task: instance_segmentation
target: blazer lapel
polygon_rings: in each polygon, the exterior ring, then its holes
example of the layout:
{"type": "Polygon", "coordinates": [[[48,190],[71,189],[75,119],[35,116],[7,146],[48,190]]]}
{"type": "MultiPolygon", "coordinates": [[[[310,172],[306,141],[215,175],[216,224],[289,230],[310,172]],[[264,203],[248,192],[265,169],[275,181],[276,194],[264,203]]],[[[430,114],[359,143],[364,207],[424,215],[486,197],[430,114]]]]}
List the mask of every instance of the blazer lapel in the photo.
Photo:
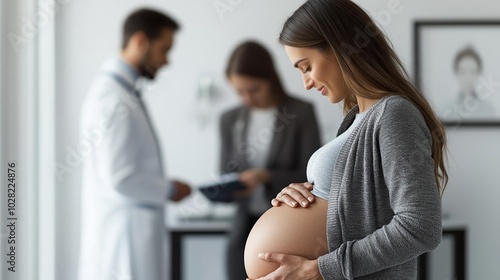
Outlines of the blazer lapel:
{"type": "Polygon", "coordinates": [[[275,119],[273,130],[273,137],[270,148],[268,156],[266,162],[266,167],[273,167],[274,163],[283,144],[286,140],[285,138],[286,124],[282,124],[280,119],[278,116],[280,113],[280,109],[286,106],[286,101],[287,97],[285,95],[280,103],[276,108],[277,109],[275,119]],[[284,125],[283,129],[279,129],[281,125],[284,125]]]}

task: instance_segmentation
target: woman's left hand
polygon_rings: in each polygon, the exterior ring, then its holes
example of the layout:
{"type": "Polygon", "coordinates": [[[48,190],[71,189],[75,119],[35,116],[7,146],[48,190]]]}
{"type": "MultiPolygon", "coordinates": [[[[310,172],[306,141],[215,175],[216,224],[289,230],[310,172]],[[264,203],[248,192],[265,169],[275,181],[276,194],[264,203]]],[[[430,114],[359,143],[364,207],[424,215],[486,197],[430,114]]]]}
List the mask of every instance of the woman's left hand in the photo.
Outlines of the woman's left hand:
{"type": "Polygon", "coordinates": [[[281,254],[273,253],[262,253],[258,255],[260,259],[270,262],[276,262],[280,264],[279,268],[273,272],[267,275],[253,280],[292,280],[296,279],[311,280],[323,280],[318,267],[318,263],[317,259],[313,260],[308,259],[303,257],[292,255],[281,254]]]}
{"type": "Polygon", "coordinates": [[[284,188],[277,194],[276,198],[272,199],[271,203],[273,207],[277,207],[284,203],[291,207],[298,207],[296,206],[308,207],[310,203],[314,202],[314,196],[311,192],[313,189],[313,184],[308,182],[303,183],[293,183],[284,188]]]}

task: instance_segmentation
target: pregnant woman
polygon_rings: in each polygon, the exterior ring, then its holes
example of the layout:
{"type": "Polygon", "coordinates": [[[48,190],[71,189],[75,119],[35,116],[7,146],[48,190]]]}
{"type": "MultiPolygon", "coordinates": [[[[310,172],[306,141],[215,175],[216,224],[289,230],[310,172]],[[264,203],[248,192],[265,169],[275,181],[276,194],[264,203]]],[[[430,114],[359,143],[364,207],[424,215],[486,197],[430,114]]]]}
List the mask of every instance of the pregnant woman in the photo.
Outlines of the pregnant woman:
{"type": "Polygon", "coordinates": [[[338,131],[337,138],[318,150],[310,159],[307,168],[308,183],[288,185],[272,201],[273,206],[256,223],[247,240],[245,252],[245,266],[250,279],[416,279],[418,256],[435,248],[441,241],[441,208],[440,197],[448,179],[444,163],[446,138],[444,128],[422,93],[412,85],[402,65],[384,35],[365,12],[350,0],[308,0],[286,21],[280,35],[280,41],[292,63],[302,74],[306,89],[316,89],[332,103],[343,102],[345,118],[338,131]]]}

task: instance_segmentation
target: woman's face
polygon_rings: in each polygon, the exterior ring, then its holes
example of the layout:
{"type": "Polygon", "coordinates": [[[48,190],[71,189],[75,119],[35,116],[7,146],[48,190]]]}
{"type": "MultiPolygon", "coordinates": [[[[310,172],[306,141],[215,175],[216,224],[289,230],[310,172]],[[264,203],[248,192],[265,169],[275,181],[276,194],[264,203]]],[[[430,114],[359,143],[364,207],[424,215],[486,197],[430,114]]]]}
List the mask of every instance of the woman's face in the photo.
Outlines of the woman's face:
{"type": "Polygon", "coordinates": [[[309,90],[313,88],[317,89],[321,94],[325,96],[333,103],[337,103],[341,101],[346,97],[348,92],[347,87],[342,76],[342,73],[334,52],[330,49],[327,51],[321,51],[311,48],[298,48],[289,46],[285,46],[285,50],[292,63],[302,74],[305,88],[309,90]]]}
{"type": "Polygon", "coordinates": [[[237,74],[234,73],[229,75],[229,80],[231,84],[235,89],[241,98],[244,105],[250,108],[256,108],[260,109],[269,108],[275,105],[271,88],[271,84],[266,80],[258,78],[237,74]]]}

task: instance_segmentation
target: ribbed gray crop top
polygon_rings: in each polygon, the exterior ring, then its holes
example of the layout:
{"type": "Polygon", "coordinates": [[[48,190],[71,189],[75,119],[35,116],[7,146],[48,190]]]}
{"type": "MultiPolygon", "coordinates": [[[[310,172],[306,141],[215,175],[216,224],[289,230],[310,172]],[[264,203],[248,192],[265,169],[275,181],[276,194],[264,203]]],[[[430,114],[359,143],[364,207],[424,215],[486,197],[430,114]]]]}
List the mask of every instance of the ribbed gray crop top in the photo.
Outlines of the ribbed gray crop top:
{"type": "Polygon", "coordinates": [[[367,111],[365,111],[356,115],[352,125],[343,133],[328,143],[317,150],[310,158],[308,162],[306,172],[308,182],[315,184],[312,193],[312,194],[320,198],[327,200],[329,195],[334,171],[334,167],[339,153],[342,147],[351,133],[361,120],[367,111]]]}

